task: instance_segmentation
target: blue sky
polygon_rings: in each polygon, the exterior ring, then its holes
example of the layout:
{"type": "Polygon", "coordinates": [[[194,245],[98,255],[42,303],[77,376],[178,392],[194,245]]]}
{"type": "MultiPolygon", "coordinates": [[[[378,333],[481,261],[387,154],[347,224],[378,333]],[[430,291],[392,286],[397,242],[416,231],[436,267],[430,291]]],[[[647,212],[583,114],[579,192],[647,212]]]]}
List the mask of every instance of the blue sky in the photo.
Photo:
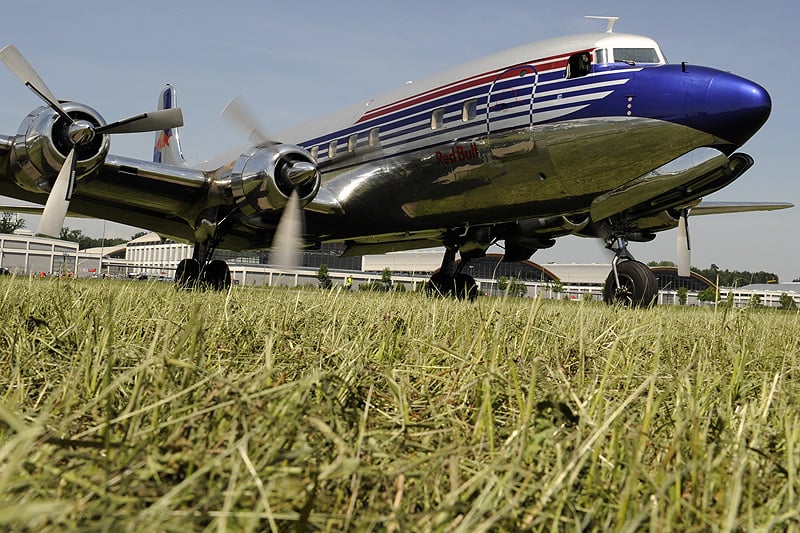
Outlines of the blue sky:
{"type": "MultiPolygon", "coordinates": [[[[0,23],[1,44],[15,43],[59,98],[82,101],[96,108],[110,121],[154,108],[163,83],[176,85],[186,124],[181,131],[183,150],[193,163],[245,142],[240,133],[218,120],[221,110],[234,96],[243,95],[266,127],[274,132],[466,61],[527,42],[571,33],[604,30],[604,22],[585,20],[584,15],[620,16],[616,31],[647,35],[656,39],[671,62],[685,61],[732,71],[766,86],[773,99],[773,114],[762,130],[741,149],[757,162],[741,179],[709,199],[737,201],[788,201],[800,204],[797,135],[800,111],[796,103],[800,81],[794,41],[800,9],[795,0],[760,2],[700,1],[570,1],[435,2],[412,0],[401,2],[279,2],[237,1],[153,2],[149,0],[122,3],[92,0],[75,0],[71,2],[16,2],[4,7],[0,23]]],[[[800,247],[793,231],[800,226],[800,208],[780,212],[698,217],[690,220],[694,266],[775,271],[784,282],[800,276],[800,247]]],[[[39,101],[10,74],[0,72],[0,132],[11,135],[39,101]]],[[[603,262],[609,259],[600,246],[586,239],[566,238],[532,258],[539,262],[603,262]]],[[[653,243],[633,244],[631,250],[639,260],[675,260],[675,231],[661,233],[653,243]]],[[[114,136],[111,153],[147,159],[152,156],[152,134],[114,136]]],[[[69,220],[66,225],[100,236],[100,224],[69,220]]],[[[110,224],[108,234],[128,236],[132,229],[110,224]]]]}

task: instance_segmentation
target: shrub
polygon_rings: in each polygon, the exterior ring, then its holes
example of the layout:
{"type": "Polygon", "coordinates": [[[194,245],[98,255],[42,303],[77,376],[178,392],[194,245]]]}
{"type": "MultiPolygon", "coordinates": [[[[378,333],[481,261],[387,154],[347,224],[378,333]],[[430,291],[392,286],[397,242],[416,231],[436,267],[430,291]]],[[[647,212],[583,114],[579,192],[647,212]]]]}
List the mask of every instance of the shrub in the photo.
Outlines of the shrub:
{"type": "Polygon", "coordinates": [[[329,275],[328,266],[325,264],[321,264],[316,274],[320,288],[325,289],[329,289],[332,285],[332,281],[329,275]]]}
{"type": "Polygon", "coordinates": [[[688,298],[688,288],[686,287],[680,287],[677,291],[677,295],[678,301],[681,306],[686,305],[688,298]]]}
{"type": "Polygon", "coordinates": [[[511,279],[508,283],[507,291],[509,296],[517,297],[521,297],[527,295],[527,288],[525,284],[515,279],[511,279]]]}
{"type": "Polygon", "coordinates": [[[793,298],[786,293],[782,293],[779,299],[779,304],[780,309],[789,310],[796,309],[796,304],[793,298]]]}
{"type": "Polygon", "coordinates": [[[386,292],[391,288],[381,281],[376,280],[372,280],[368,282],[358,285],[358,290],[361,291],[382,292],[386,292]]]}

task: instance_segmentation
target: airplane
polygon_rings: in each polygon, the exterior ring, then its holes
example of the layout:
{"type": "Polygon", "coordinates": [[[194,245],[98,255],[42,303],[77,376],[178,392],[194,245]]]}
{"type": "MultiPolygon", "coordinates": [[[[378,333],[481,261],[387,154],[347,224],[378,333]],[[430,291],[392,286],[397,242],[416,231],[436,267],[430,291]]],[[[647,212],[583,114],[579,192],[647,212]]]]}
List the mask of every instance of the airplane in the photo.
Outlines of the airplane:
{"type": "Polygon", "coordinates": [[[183,122],[174,87],[167,85],[159,97],[158,110],[110,123],[88,104],[58,100],[19,51],[9,44],[0,53],[5,65],[46,104],[26,115],[16,135],[0,136],[0,195],[45,205],[38,233],[57,236],[67,212],[145,228],[177,241],[194,243],[194,256],[179,263],[174,280],[179,287],[205,286],[225,290],[232,281],[227,263],[214,258],[215,250],[285,249],[290,259],[298,248],[315,248],[326,242],[340,243],[348,256],[444,246],[441,267],[427,284],[432,293],[474,299],[477,282],[463,271],[469,260],[483,256],[490,246],[503,244],[505,261],[521,261],[568,234],[600,239],[615,254],[603,295],[608,304],[651,306],[657,294],[656,276],[628,250],[628,242],[649,242],[659,232],[678,228],[679,275],[689,276],[688,216],[789,208],[791,203],[710,203],[702,199],[735,181],[755,163],[749,155],[736,151],[763,126],[771,111],[770,95],[762,86],[734,74],[703,66],[668,63],[657,41],[647,37],[613,31],[617,17],[594,17],[607,20],[606,31],[554,38],[520,46],[447,70],[272,137],[265,133],[249,111],[236,99],[224,113],[250,134],[251,144],[226,159],[191,166],[184,158],[178,134],[183,122]],[[118,133],[156,132],[153,162],[110,154],[110,137],[118,133]]]}

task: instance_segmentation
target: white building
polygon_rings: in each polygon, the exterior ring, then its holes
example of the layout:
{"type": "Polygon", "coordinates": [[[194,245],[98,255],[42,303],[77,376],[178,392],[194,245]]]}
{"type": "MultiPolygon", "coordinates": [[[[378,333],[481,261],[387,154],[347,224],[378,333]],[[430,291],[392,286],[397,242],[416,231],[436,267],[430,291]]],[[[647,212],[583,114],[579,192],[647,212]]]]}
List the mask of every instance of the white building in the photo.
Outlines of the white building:
{"type": "Polygon", "coordinates": [[[77,272],[78,264],[78,244],[44,237],[37,237],[27,234],[0,234],[0,267],[17,274],[65,274],[77,272]]]}
{"type": "Polygon", "coordinates": [[[179,262],[184,259],[191,258],[193,253],[193,246],[174,242],[162,243],[160,237],[155,233],[149,233],[128,242],[125,246],[124,260],[128,269],[128,275],[136,275],[141,274],[151,277],[174,277],[175,270],[179,262]]]}

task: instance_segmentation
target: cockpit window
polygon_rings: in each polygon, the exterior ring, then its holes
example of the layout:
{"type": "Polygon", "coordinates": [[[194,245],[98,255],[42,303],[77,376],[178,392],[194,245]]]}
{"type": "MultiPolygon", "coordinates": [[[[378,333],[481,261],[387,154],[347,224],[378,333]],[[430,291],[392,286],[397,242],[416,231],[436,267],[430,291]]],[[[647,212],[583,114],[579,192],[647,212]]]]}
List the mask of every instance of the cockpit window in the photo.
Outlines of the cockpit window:
{"type": "Polygon", "coordinates": [[[613,48],[614,62],[624,62],[633,64],[644,63],[659,63],[661,62],[655,49],[651,48],[613,48]]]}
{"type": "Polygon", "coordinates": [[[585,76],[591,72],[591,55],[587,52],[581,52],[583,53],[575,54],[569,57],[565,75],[567,79],[585,76]]]}
{"type": "Polygon", "coordinates": [[[596,64],[600,64],[599,65],[607,63],[606,53],[606,49],[596,49],[594,52],[595,56],[595,60],[596,64]]]}

